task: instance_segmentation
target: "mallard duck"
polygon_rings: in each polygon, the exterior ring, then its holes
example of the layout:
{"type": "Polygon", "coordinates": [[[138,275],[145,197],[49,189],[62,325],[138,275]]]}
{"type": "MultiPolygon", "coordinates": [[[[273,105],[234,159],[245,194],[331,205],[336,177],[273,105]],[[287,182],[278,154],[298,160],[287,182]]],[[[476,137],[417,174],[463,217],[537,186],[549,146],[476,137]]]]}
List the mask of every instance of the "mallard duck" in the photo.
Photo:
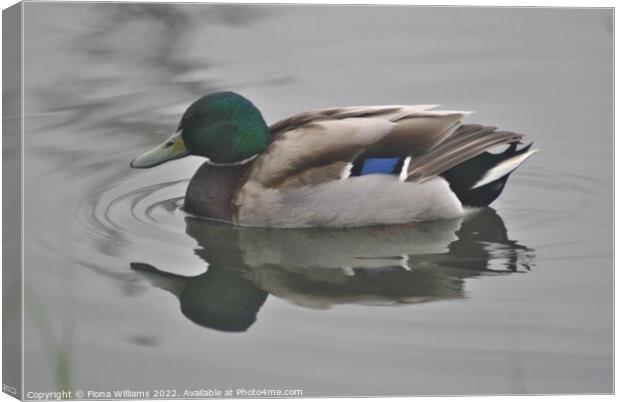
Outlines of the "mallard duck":
{"type": "Polygon", "coordinates": [[[531,144],[517,149],[523,135],[477,124],[464,124],[461,120],[471,112],[435,110],[436,105],[338,107],[301,113],[268,126],[260,112],[248,99],[234,92],[217,92],[201,97],[188,107],[173,135],[161,145],[133,160],[130,165],[135,168],[148,168],[189,155],[201,156],[207,159],[188,184],[184,205],[186,211],[197,216],[247,226],[296,227],[332,226],[360,226],[448,219],[464,215],[469,207],[486,207],[499,196],[510,174],[537,150],[530,150],[531,144]],[[507,144],[507,149],[500,153],[490,153],[489,148],[507,144]]]}

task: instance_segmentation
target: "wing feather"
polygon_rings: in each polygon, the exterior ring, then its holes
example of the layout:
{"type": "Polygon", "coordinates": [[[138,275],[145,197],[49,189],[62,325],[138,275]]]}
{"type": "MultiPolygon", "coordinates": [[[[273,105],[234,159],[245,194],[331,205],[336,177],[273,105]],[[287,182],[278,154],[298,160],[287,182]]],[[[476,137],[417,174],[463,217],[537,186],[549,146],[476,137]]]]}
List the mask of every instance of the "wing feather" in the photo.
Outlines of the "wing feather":
{"type": "Polygon", "coordinates": [[[497,145],[512,143],[520,141],[523,136],[512,132],[502,131],[496,131],[496,127],[473,125],[464,125],[445,141],[424,155],[417,158],[412,161],[408,168],[407,181],[415,181],[424,182],[459,164],[480,154],[497,145]]]}
{"type": "MultiPolygon", "coordinates": [[[[394,125],[389,120],[373,117],[349,118],[338,120],[327,120],[307,124],[285,132],[272,142],[268,149],[256,159],[247,180],[256,182],[265,187],[280,187],[286,183],[305,182],[305,180],[291,180],[293,176],[302,175],[309,170],[331,165],[340,166],[344,169],[370,146],[376,143],[391,131],[394,125]]],[[[330,180],[334,179],[334,174],[331,170],[324,180],[330,180]]],[[[317,177],[313,174],[313,182],[317,183],[317,177]]]]}
{"type": "Polygon", "coordinates": [[[406,172],[407,181],[425,181],[440,174],[444,171],[477,155],[496,145],[519,141],[521,135],[497,130],[493,127],[474,124],[463,125],[462,119],[472,112],[431,110],[438,105],[415,105],[411,106],[391,105],[387,106],[369,106],[323,109],[302,113],[280,121],[270,126],[272,141],[268,149],[256,159],[246,180],[265,188],[288,188],[317,184],[342,178],[354,161],[369,158],[412,157],[406,172]]]}
{"type": "Polygon", "coordinates": [[[368,106],[346,107],[328,108],[304,112],[279,121],[270,126],[271,136],[273,140],[277,139],[280,135],[288,131],[293,130],[307,124],[333,119],[336,120],[355,117],[375,117],[382,116],[394,121],[415,113],[425,112],[440,105],[412,105],[408,106],[398,105],[385,105],[383,106],[368,106]]]}
{"type": "Polygon", "coordinates": [[[395,122],[395,126],[392,131],[379,142],[368,149],[363,157],[375,158],[401,156],[417,156],[422,155],[448,138],[462,123],[463,114],[457,113],[450,113],[443,115],[429,115],[425,114],[417,115],[410,115],[400,118],[395,122]]]}

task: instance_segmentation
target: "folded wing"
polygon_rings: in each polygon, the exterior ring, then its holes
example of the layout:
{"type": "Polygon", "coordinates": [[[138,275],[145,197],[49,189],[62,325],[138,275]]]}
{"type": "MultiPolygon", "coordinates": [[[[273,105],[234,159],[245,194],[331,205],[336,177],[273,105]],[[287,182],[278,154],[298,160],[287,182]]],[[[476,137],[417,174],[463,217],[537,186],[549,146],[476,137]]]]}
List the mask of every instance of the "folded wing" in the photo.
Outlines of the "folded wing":
{"type": "Polygon", "coordinates": [[[303,113],[278,122],[271,126],[272,142],[267,151],[257,158],[246,180],[265,188],[285,188],[319,184],[324,182],[348,177],[352,166],[356,161],[372,158],[389,158],[412,157],[401,177],[409,181],[425,181],[460,163],[481,153],[496,145],[518,141],[522,137],[513,133],[496,131],[494,127],[475,125],[463,125],[462,119],[471,112],[430,110],[436,105],[416,105],[412,106],[380,106],[325,109],[303,113]]]}

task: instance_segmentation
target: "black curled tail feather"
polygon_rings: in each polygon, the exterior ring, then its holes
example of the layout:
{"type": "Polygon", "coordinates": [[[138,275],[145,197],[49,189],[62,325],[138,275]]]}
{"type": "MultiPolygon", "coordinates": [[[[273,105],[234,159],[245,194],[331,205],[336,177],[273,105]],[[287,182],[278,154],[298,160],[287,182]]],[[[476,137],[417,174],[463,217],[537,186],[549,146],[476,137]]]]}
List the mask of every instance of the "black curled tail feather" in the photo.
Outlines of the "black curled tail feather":
{"type": "Polygon", "coordinates": [[[503,190],[507,180],[512,172],[509,172],[498,179],[477,187],[476,184],[482,180],[488,172],[502,162],[526,153],[530,150],[533,142],[517,150],[517,142],[511,142],[507,149],[500,153],[496,154],[488,152],[482,153],[443,172],[440,176],[447,180],[452,190],[456,195],[464,206],[477,207],[482,207],[487,206],[497,199],[503,190]]]}

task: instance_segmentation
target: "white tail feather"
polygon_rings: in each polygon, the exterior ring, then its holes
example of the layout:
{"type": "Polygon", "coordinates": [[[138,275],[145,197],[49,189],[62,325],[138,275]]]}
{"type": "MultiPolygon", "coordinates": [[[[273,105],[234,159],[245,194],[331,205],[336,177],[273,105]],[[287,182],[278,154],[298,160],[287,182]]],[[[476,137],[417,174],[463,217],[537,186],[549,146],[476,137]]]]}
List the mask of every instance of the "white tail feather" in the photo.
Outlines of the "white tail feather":
{"type": "Polygon", "coordinates": [[[491,169],[484,175],[482,179],[475,183],[475,185],[471,188],[473,189],[477,188],[492,182],[499,179],[504,176],[510,173],[520,166],[525,160],[538,151],[539,150],[535,149],[527,152],[523,154],[515,156],[509,159],[503,161],[491,169]]]}

